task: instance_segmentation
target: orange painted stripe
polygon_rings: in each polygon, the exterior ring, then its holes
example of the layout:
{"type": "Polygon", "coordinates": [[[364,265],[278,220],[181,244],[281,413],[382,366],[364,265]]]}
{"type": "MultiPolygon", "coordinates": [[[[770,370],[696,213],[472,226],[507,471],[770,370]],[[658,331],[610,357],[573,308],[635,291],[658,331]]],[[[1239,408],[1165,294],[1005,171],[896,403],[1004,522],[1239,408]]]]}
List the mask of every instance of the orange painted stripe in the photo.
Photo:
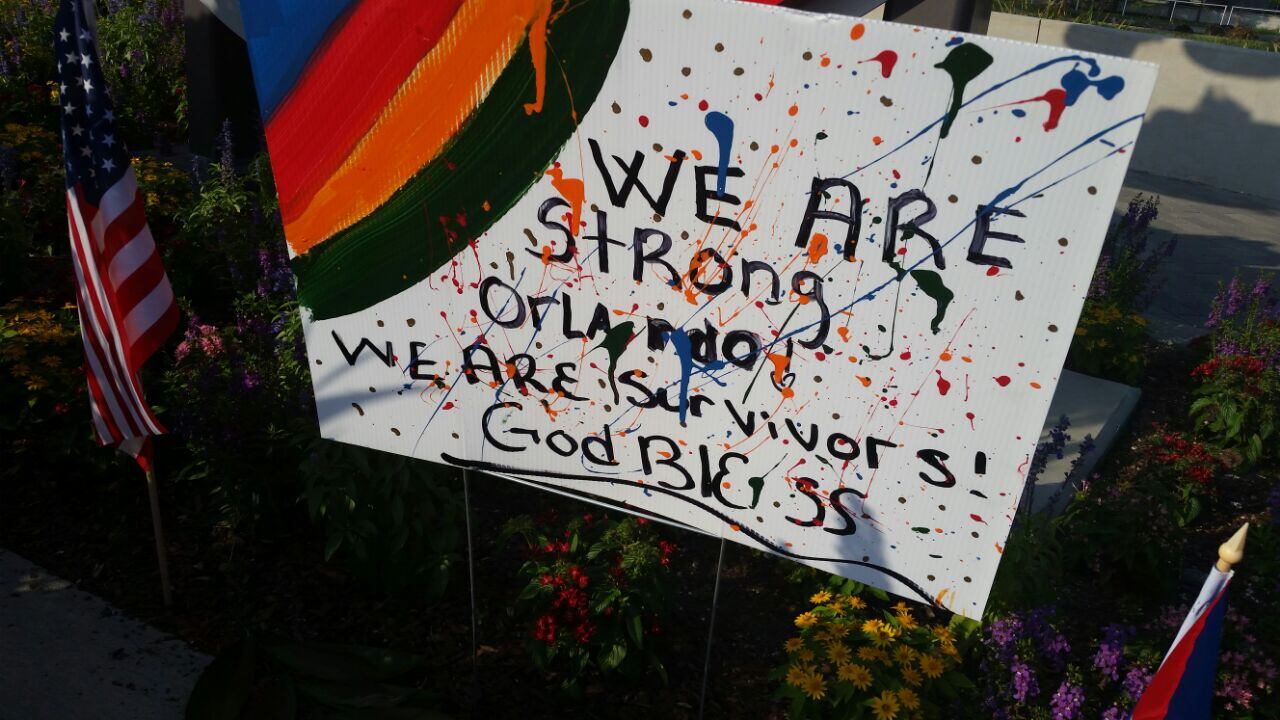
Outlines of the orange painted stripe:
{"type": "Polygon", "coordinates": [[[521,43],[530,24],[550,0],[474,0],[461,6],[442,38],[420,62],[346,160],[303,207],[282,208],[286,237],[294,253],[301,253],[355,223],[386,201],[425,164],[435,158],[484,98],[521,43]]]}
{"type": "Polygon", "coordinates": [[[445,32],[463,0],[363,0],[350,7],[339,20],[340,26],[330,30],[283,101],[275,108],[265,126],[276,183],[282,207],[302,206],[342,162],[375,122],[418,63],[428,54],[445,32]]]}

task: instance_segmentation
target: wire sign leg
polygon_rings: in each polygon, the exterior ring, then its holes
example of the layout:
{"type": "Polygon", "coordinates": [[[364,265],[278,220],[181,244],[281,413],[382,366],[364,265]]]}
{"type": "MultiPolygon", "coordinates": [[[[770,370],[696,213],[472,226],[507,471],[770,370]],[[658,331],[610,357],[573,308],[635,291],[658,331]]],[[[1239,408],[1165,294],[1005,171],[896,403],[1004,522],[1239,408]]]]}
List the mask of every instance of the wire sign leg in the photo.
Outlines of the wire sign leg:
{"type": "Polygon", "coordinates": [[[721,576],[726,544],[722,536],[720,543],[709,622],[703,675],[700,695],[698,715],[699,720],[704,718],[707,689],[709,678],[712,652],[712,648],[720,587],[721,576]]]}

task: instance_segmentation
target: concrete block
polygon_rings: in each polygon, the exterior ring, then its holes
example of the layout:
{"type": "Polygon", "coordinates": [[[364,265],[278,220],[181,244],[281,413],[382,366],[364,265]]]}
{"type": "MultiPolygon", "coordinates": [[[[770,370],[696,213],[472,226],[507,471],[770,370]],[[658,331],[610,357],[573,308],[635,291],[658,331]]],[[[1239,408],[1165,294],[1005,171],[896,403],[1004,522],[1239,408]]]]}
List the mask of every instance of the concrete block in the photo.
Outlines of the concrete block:
{"type": "Polygon", "coordinates": [[[1141,394],[1137,388],[1065,370],[1055,392],[1040,440],[1045,443],[1060,417],[1066,415],[1070,422],[1069,435],[1062,458],[1051,457],[1036,484],[1031,500],[1033,511],[1057,514],[1064,510],[1082,479],[1087,478],[1096,464],[1110,448],[1131,414],[1141,394]],[[1096,447],[1081,458],[1080,447],[1086,437],[1092,437],[1096,447]],[[1078,457],[1080,461],[1073,471],[1072,464],[1078,457]]]}

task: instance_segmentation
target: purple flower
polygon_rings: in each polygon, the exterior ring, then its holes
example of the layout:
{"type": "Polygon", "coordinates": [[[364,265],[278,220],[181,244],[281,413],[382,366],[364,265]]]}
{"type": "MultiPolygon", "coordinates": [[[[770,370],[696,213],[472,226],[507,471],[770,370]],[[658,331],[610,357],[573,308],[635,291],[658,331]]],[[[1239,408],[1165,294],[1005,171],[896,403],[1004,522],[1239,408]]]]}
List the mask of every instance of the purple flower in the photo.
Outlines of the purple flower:
{"type": "Polygon", "coordinates": [[[1020,703],[1026,702],[1028,698],[1033,697],[1038,694],[1039,688],[1034,669],[1019,660],[1015,660],[1010,669],[1012,674],[1015,700],[1020,703]]]}
{"type": "Polygon", "coordinates": [[[1079,687],[1071,684],[1069,680],[1064,680],[1052,697],[1050,704],[1051,716],[1054,720],[1075,720],[1078,716],[1079,712],[1085,701],[1084,691],[1079,687]]]}
{"type": "Polygon", "coordinates": [[[1129,669],[1125,676],[1123,683],[1124,692],[1135,702],[1145,690],[1153,676],[1152,672],[1143,667],[1135,665],[1129,669]]]}
{"type": "Polygon", "coordinates": [[[1113,706],[1105,710],[1101,716],[1102,720],[1122,720],[1125,716],[1125,712],[1118,707],[1113,706]]]}
{"type": "Polygon", "coordinates": [[[1104,677],[1114,681],[1119,679],[1119,664],[1123,657],[1124,643],[1131,633],[1131,629],[1120,625],[1113,624],[1105,627],[1103,631],[1103,638],[1099,643],[1098,649],[1094,656],[1093,665],[1104,677]]]}

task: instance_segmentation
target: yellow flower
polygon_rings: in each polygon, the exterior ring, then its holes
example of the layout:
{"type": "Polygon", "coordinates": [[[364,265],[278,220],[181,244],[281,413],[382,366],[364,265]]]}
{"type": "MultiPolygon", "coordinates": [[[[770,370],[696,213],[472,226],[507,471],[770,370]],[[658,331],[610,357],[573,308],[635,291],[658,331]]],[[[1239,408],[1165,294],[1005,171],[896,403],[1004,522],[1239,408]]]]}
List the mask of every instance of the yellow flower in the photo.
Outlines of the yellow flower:
{"type": "Polygon", "coordinates": [[[865,608],[866,606],[865,602],[859,596],[850,596],[846,599],[846,603],[852,608],[856,610],[865,608]]]}
{"type": "Polygon", "coordinates": [[[814,626],[818,623],[818,618],[813,612],[805,612],[795,618],[795,625],[802,629],[814,626]]]}
{"type": "Polygon", "coordinates": [[[891,607],[897,614],[905,613],[909,612],[909,607],[904,601],[900,601],[891,607]]]}
{"type": "Polygon", "coordinates": [[[883,623],[880,620],[872,618],[865,621],[861,627],[862,631],[868,635],[875,635],[879,633],[880,628],[883,623]]]}
{"type": "Polygon", "coordinates": [[[787,653],[794,653],[803,648],[803,640],[797,637],[788,639],[784,644],[784,648],[787,653]]]}
{"type": "Polygon", "coordinates": [[[827,646],[827,656],[830,660],[839,664],[848,662],[851,658],[851,653],[848,647],[842,643],[834,642],[827,646]]]}
{"type": "Polygon", "coordinates": [[[908,610],[896,614],[896,619],[903,628],[911,629],[917,626],[917,623],[915,619],[908,610]]]}
{"type": "Polygon", "coordinates": [[[933,634],[941,643],[946,644],[952,643],[954,639],[950,630],[946,626],[936,625],[931,628],[933,634]]]}
{"type": "Polygon", "coordinates": [[[898,701],[893,691],[889,690],[885,690],[878,698],[875,698],[870,701],[873,714],[877,720],[894,720],[896,717],[900,708],[898,701]]]}
{"type": "Polygon", "coordinates": [[[870,670],[864,666],[859,664],[844,664],[839,666],[838,673],[840,679],[850,683],[859,690],[866,690],[871,684],[873,680],[870,670]]]}
{"type": "Polygon", "coordinates": [[[804,648],[797,652],[797,657],[804,662],[808,663],[814,661],[815,657],[815,652],[807,648],[804,648]]]}
{"type": "Polygon", "coordinates": [[[826,693],[825,681],[821,674],[815,670],[811,670],[804,675],[801,687],[802,691],[812,699],[817,700],[823,698],[826,693]]]}
{"type": "Polygon", "coordinates": [[[915,658],[916,653],[911,647],[904,645],[898,647],[895,651],[894,656],[895,660],[900,664],[908,667],[915,658]]]}
{"type": "Polygon", "coordinates": [[[920,707],[920,700],[917,694],[909,688],[902,688],[897,693],[897,699],[905,710],[914,710],[920,707]]]}
{"type": "Polygon", "coordinates": [[[830,591],[823,590],[813,594],[810,598],[810,602],[816,605],[819,605],[828,602],[832,597],[830,591]]]}
{"type": "Polygon", "coordinates": [[[936,678],[940,676],[944,669],[943,663],[937,656],[930,654],[922,654],[919,659],[920,670],[929,678],[936,678]]]}
{"type": "Polygon", "coordinates": [[[833,638],[842,638],[848,635],[850,629],[847,625],[839,624],[834,624],[829,627],[828,631],[828,635],[833,638]]]}
{"type": "Polygon", "coordinates": [[[802,687],[806,673],[805,668],[797,664],[794,664],[789,667],[785,680],[789,684],[796,687],[802,687]]]}
{"type": "Polygon", "coordinates": [[[907,684],[914,686],[919,686],[922,681],[920,674],[912,668],[908,667],[902,669],[902,677],[907,684]]]}
{"type": "Polygon", "coordinates": [[[822,606],[837,616],[842,616],[845,612],[845,608],[838,601],[822,606]]]}
{"type": "Polygon", "coordinates": [[[857,653],[859,658],[866,661],[870,661],[875,660],[880,651],[868,646],[864,646],[859,648],[857,653]]]}

